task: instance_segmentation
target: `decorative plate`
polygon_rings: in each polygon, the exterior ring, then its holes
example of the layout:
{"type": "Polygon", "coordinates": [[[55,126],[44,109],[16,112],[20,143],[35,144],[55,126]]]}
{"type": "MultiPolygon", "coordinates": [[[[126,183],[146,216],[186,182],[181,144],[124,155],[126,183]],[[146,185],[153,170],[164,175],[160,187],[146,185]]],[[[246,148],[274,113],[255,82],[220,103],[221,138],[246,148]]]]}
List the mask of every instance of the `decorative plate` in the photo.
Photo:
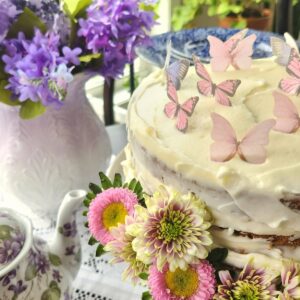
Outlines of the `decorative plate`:
{"type": "MultiPolygon", "coordinates": [[[[236,29],[228,29],[217,27],[211,27],[209,28],[200,28],[175,32],[170,32],[158,35],[152,37],[152,42],[150,45],[139,47],[137,51],[139,56],[150,63],[160,67],[164,66],[166,54],[166,46],[168,41],[171,40],[173,49],[172,50],[171,57],[175,60],[184,58],[189,59],[192,63],[192,54],[195,54],[200,57],[202,61],[208,63],[209,61],[209,45],[207,39],[207,35],[212,35],[217,37],[224,41],[240,30],[236,29]]],[[[253,58],[262,58],[272,56],[272,50],[270,44],[270,36],[281,36],[275,33],[258,31],[249,29],[247,35],[254,33],[258,36],[254,45],[254,51],[253,58]]]]}

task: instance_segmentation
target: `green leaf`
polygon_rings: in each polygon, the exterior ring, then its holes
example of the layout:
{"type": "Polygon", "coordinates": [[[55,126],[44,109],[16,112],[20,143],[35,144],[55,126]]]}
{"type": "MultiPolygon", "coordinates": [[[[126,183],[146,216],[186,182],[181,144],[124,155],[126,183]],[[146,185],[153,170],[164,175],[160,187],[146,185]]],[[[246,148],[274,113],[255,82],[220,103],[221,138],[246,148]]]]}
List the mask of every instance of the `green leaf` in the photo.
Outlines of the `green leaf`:
{"type": "Polygon", "coordinates": [[[92,236],[89,238],[88,244],[91,245],[93,245],[99,242],[92,236]]]}
{"type": "Polygon", "coordinates": [[[90,199],[86,199],[88,198],[84,199],[83,203],[84,205],[84,206],[88,208],[89,207],[92,200],[90,199]]]}
{"type": "Polygon", "coordinates": [[[28,264],[25,271],[25,280],[28,281],[29,281],[33,279],[37,276],[37,270],[36,266],[32,264],[28,264]]]}
{"type": "Polygon", "coordinates": [[[58,288],[58,286],[57,282],[56,282],[53,280],[52,280],[49,285],[50,289],[57,288],[58,288]]]}
{"type": "Polygon", "coordinates": [[[11,238],[11,233],[13,230],[14,229],[10,226],[6,225],[0,225],[0,240],[6,240],[11,238]]]}
{"type": "Polygon", "coordinates": [[[90,192],[85,196],[90,200],[93,200],[95,198],[95,194],[90,192]]]}
{"type": "Polygon", "coordinates": [[[149,275],[146,273],[140,273],[139,276],[140,279],[144,280],[148,280],[149,275]]]}
{"type": "Polygon", "coordinates": [[[152,300],[152,298],[151,294],[147,291],[142,294],[142,298],[140,299],[145,300],[152,300]]]}
{"type": "Polygon", "coordinates": [[[85,222],[84,225],[86,228],[89,228],[88,222],[85,222]]]}
{"type": "Polygon", "coordinates": [[[116,173],[114,177],[113,186],[116,187],[122,187],[122,178],[120,174],[118,173],[116,173]]]}
{"type": "Polygon", "coordinates": [[[93,183],[90,183],[89,185],[89,189],[96,195],[102,192],[102,189],[97,185],[93,183]]]}
{"type": "Polygon", "coordinates": [[[136,193],[137,195],[141,195],[140,194],[143,190],[143,188],[140,182],[138,180],[137,182],[134,189],[134,193],[136,193]]]}
{"type": "Polygon", "coordinates": [[[8,82],[5,80],[1,80],[0,85],[0,102],[2,102],[6,104],[11,106],[15,106],[20,105],[20,102],[16,100],[12,100],[11,97],[11,92],[5,88],[7,86],[8,82]]]}
{"type": "Polygon", "coordinates": [[[134,191],[134,189],[137,183],[137,181],[134,177],[130,182],[128,186],[128,190],[129,189],[133,191],[134,191]]]}
{"type": "Polygon", "coordinates": [[[41,102],[33,102],[29,100],[27,100],[21,104],[20,113],[20,117],[23,119],[32,119],[45,113],[46,109],[42,104],[41,102]]]}
{"type": "Polygon", "coordinates": [[[92,0],[64,0],[64,9],[68,15],[74,18],[80,13],[86,9],[92,2],[92,0]]]}
{"type": "Polygon", "coordinates": [[[34,12],[29,9],[29,8],[25,7],[23,13],[21,13],[17,19],[12,25],[7,35],[8,38],[15,38],[17,37],[19,32],[23,32],[25,34],[26,38],[31,39],[34,35],[34,29],[37,28],[41,30],[44,34],[47,30],[47,27],[34,12]]]}
{"type": "Polygon", "coordinates": [[[90,63],[93,60],[98,59],[102,56],[101,55],[100,53],[95,53],[97,54],[90,54],[82,56],[79,57],[80,62],[86,63],[90,63]]]}
{"type": "Polygon", "coordinates": [[[109,178],[102,172],[100,172],[99,175],[101,182],[102,188],[105,190],[110,188],[114,186],[113,185],[109,178]]]}
{"type": "Polygon", "coordinates": [[[96,250],[96,257],[100,257],[102,255],[107,251],[104,250],[104,246],[100,244],[99,244],[96,250]]]}
{"type": "Polygon", "coordinates": [[[60,266],[62,263],[61,258],[58,256],[54,254],[50,253],[49,253],[48,257],[49,256],[50,263],[55,266],[60,266]]]}
{"type": "Polygon", "coordinates": [[[44,292],[41,297],[41,300],[60,300],[61,295],[61,291],[56,282],[52,281],[50,284],[51,287],[44,292]]]}
{"type": "Polygon", "coordinates": [[[88,212],[87,210],[85,211],[83,211],[82,215],[85,216],[87,216],[88,212]]]}

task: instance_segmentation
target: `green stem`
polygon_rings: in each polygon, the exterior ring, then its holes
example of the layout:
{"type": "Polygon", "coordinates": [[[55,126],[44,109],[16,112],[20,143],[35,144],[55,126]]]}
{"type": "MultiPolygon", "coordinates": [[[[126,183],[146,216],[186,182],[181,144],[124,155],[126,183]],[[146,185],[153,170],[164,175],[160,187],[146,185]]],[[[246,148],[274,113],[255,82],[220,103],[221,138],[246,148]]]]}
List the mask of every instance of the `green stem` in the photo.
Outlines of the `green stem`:
{"type": "Polygon", "coordinates": [[[70,46],[72,49],[75,45],[75,44],[77,37],[77,24],[74,19],[71,19],[71,26],[70,41],[70,46]]]}

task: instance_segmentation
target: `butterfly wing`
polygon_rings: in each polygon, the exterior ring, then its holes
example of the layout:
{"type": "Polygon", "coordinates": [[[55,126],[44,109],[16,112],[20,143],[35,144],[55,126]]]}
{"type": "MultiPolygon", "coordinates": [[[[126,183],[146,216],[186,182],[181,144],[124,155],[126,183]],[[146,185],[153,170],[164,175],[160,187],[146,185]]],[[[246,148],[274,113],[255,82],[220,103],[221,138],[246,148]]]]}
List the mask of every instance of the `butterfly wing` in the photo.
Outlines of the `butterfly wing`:
{"type": "Polygon", "coordinates": [[[288,63],[291,51],[291,47],[285,42],[281,39],[277,37],[272,37],[270,38],[273,55],[274,55],[277,57],[276,62],[281,65],[286,66],[288,63]]]}
{"type": "Polygon", "coordinates": [[[252,58],[251,57],[253,53],[253,45],[256,39],[256,35],[255,34],[251,34],[237,43],[236,47],[233,49],[231,53],[232,57],[232,65],[237,69],[249,69],[251,65],[252,58]]]}
{"type": "Polygon", "coordinates": [[[170,80],[168,80],[167,85],[167,94],[171,102],[167,103],[164,108],[164,111],[168,118],[173,118],[177,115],[178,111],[178,105],[179,107],[177,92],[175,87],[172,81],[170,80]]]}
{"type": "Polygon", "coordinates": [[[209,54],[210,52],[211,59],[210,63],[211,63],[212,70],[217,72],[221,72],[226,70],[230,64],[231,60],[230,49],[231,45],[227,45],[222,41],[216,37],[212,36],[208,36],[208,40],[210,45],[210,49],[209,54]]]}
{"type": "Polygon", "coordinates": [[[220,115],[216,113],[212,113],[211,116],[213,124],[213,128],[212,131],[211,136],[214,141],[210,148],[211,160],[218,162],[224,162],[230,160],[236,154],[237,148],[237,140],[236,135],[230,123],[224,118],[220,115]]]}
{"type": "Polygon", "coordinates": [[[279,88],[285,92],[285,93],[293,95],[299,95],[300,91],[300,78],[288,77],[289,78],[282,79],[279,83],[279,88]]]}
{"type": "Polygon", "coordinates": [[[179,107],[178,116],[177,114],[177,119],[176,128],[180,131],[184,133],[185,133],[188,127],[188,116],[186,112],[180,108],[179,107]]]}
{"type": "Polygon", "coordinates": [[[166,69],[167,75],[168,78],[171,79],[175,86],[177,90],[180,89],[181,83],[181,82],[185,77],[188,71],[189,66],[190,64],[188,60],[184,59],[180,60],[179,60],[173,63],[166,69]]]}
{"type": "Polygon", "coordinates": [[[168,70],[167,69],[170,64],[171,55],[172,43],[170,39],[167,43],[166,48],[166,57],[165,61],[164,70],[168,70]]]}
{"type": "Polygon", "coordinates": [[[260,164],[266,161],[266,151],[264,147],[268,144],[269,140],[269,133],[271,129],[276,125],[276,121],[271,119],[262,122],[250,130],[241,142],[238,148],[239,153],[242,158],[246,161],[255,164],[260,164]]]}
{"type": "Polygon", "coordinates": [[[274,115],[277,117],[276,124],[274,128],[275,130],[286,133],[290,133],[294,132],[298,129],[300,125],[299,120],[300,120],[298,111],[296,107],[292,101],[286,96],[280,93],[275,91],[273,94],[275,102],[274,111],[274,115]]]}
{"type": "Polygon", "coordinates": [[[287,73],[292,76],[300,79],[300,58],[296,50],[294,49],[292,49],[290,55],[288,63],[286,69],[287,73]]]}
{"type": "Polygon", "coordinates": [[[227,48],[230,52],[236,47],[237,43],[245,37],[248,31],[248,29],[247,28],[240,31],[239,31],[228,39],[225,43],[225,44],[227,48]]]}
{"type": "Polygon", "coordinates": [[[190,98],[181,105],[181,109],[189,116],[191,116],[193,113],[197,103],[199,99],[199,97],[192,97],[190,98]]]}
{"type": "Polygon", "coordinates": [[[213,84],[211,78],[208,73],[206,69],[202,63],[201,63],[199,58],[198,57],[194,55],[193,58],[194,63],[195,65],[195,69],[198,76],[204,80],[197,81],[197,85],[199,93],[205,96],[209,96],[212,95],[213,84]]]}
{"type": "Polygon", "coordinates": [[[288,45],[292,48],[294,48],[297,52],[298,54],[299,52],[298,46],[294,38],[287,32],[285,34],[284,32],[284,37],[287,45],[288,45]]]}
{"type": "Polygon", "coordinates": [[[239,80],[227,80],[223,82],[222,82],[216,86],[215,93],[215,97],[217,101],[218,102],[223,105],[230,106],[231,104],[230,100],[228,96],[232,97],[233,96],[234,96],[238,87],[241,83],[241,81],[239,80]]]}

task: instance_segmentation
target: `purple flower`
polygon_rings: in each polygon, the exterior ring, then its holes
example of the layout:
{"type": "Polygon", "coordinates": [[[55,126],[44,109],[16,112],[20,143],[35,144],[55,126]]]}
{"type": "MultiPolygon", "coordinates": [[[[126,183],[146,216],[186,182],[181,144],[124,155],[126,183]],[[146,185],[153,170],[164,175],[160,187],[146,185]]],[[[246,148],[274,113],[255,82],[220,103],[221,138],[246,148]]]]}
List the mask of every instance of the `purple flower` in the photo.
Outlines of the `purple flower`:
{"type": "Polygon", "coordinates": [[[52,104],[59,107],[65,97],[68,85],[73,78],[71,72],[72,68],[68,67],[70,60],[76,61],[76,53],[80,52],[76,49],[67,51],[68,57],[61,54],[59,50],[60,42],[59,36],[54,33],[48,33],[44,35],[37,29],[32,41],[26,40],[24,33],[19,33],[18,39],[12,39],[5,42],[6,53],[2,58],[5,64],[5,71],[10,75],[9,79],[9,83],[7,87],[19,101],[23,102],[29,99],[34,102],[41,101],[43,105],[47,106],[52,104]]]}
{"type": "Polygon", "coordinates": [[[8,290],[13,291],[15,296],[17,296],[23,292],[27,289],[27,285],[23,285],[23,281],[21,280],[19,280],[16,285],[10,285],[8,289],[8,290]]]}
{"type": "Polygon", "coordinates": [[[72,222],[64,224],[59,230],[62,235],[63,233],[63,236],[68,237],[75,237],[77,233],[76,221],[75,220],[71,223],[72,222]]]}
{"type": "Polygon", "coordinates": [[[24,236],[19,234],[18,235],[12,236],[12,238],[8,240],[4,240],[2,246],[1,248],[0,246],[0,264],[5,264],[11,262],[20,252],[23,246],[24,242],[24,236]]]}
{"type": "Polygon", "coordinates": [[[139,2],[136,0],[130,0],[126,1],[120,0],[111,0],[108,5],[107,0],[94,0],[87,10],[87,20],[79,19],[80,28],[78,35],[84,37],[87,49],[93,52],[102,54],[102,65],[99,72],[105,77],[116,77],[122,74],[125,64],[133,61],[136,55],[134,51],[135,47],[150,41],[147,34],[155,23],[153,18],[154,14],[150,12],[143,11],[139,9],[139,2]]]}
{"type": "Polygon", "coordinates": [[[65,255],[68,256],[75,255],[75,247],[77,246],[73,245],[69,246],[71,247],[66,247],[65,251],[65,255]]]}
{"type": "Polygon", "coordinates": [[[41,253],[40,251],[35,252],[31,250],[30,252],[29,259],[29,263],[34,266],[35,266],[38,273],[45,274],[50,268],[50,264],[46,256],[41,253]]]}
{"type": "Polygon", "coordinates": [[[0,281],[2,281],[2,286],[8,286],[6,285],[10,284],[11,279],[15,278],[16,276],[16,271],[15,269],[11,271],[4,276],[0,278],[0,281]]]}
{"type": "Polygon", "coordinates": [[[19,11],[17,9],[15,5],[8,0],[0,0],[0,43],[3,41],[14,18],[18,15],[19,11]]]}
{"type": "Polygon", "coordinates": [[[65,57],[69,62],[75,65],[79,65],[80,63],[78,57],[81,53],[83,51],[79,48],[71,49],[70,48],[65,46],[62,50],[65,57]]]}
{"type": "Polygon", "coordinates": [[[53,270],[53,271],[52,275],[54,280],[60,283],[62,278],[62,277],[59,271],[57,270],[53,270]]]}

